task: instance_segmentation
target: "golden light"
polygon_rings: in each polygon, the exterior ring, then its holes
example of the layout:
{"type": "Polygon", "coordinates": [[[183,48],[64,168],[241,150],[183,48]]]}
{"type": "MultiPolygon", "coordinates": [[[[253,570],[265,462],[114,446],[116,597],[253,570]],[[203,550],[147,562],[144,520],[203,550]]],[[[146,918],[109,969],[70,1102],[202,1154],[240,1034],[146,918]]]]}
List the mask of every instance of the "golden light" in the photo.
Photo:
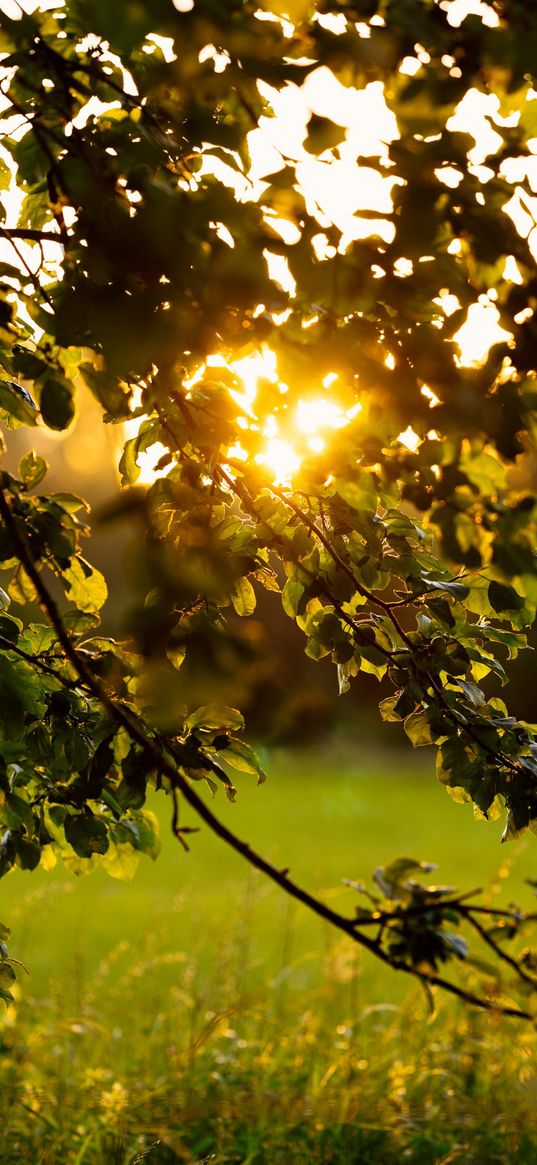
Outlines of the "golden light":
{"type": "Polygon", "coordinates": [[[503,275],[503,278],[507,281],[515,284],[520,285],[524,282],[523,278],[515,258],[512,254],[506,257],[503,275]]]}
{"type": "Polygon", "coordinates": [[[421,388],[420,392],[422,396],[429,400],[429,407],[432,408],[438,406],[441,402],[440,398],[431,390],[429,386],[424,384],[421,388]]]}
{"type": "Polygon", "coordinates": [[[397,441],[406,447],[411,452],[416,452],[421,443],[421,439],[418,434],[414,431],[410,425],[409,425],[406,430],[400,433],[397,438],[397,441]]]}
{"type": "Polygon", "coordinates": [[[497,13],[481,0],[450,0],[442,5],[446,10],[448,22],[454,27],[459,27],[468,15],[478,15],[486,26],[491,27],[497,27],[499,20],[497,13]]]}
{"type": "MultiPolygon", "coordinates": [[[[234,190],[238,201],[256,201],[267,187],[266,178],[292,161],[296,164],[296,184],[320,228],[311,241],[319,263],[348,248],[354,240],[376,233],[389,242],[394,236],[392,191],[399,179],[376,168],[367,159],[389,162],[388,145],[399,137],[399,128],[381,82],[372,81],[360,89],[342,84],[326,66],[311,69],[302,85],[285,85],[280,90],[262,81],[258,89],[271,110],[248,135],[250,166],[248,174],[210,153],[203,156],[201,175],[212,174],[234,190]],[[340,144],[317,159],[305,147],[311,115],[331,118],[343,131],[340,144]],[[342,235],[336,243],[324,232],[335,225],[342,235]]],[[[227,362],[226,367],[236,374],[239,384],[228,390],[245,414],[238,419],[238,428],[260,430],[264,445],[256,459],[277,484],[290,483],[308,453],[322,454],[337,430],[348,424],[362,410],[359,401],[347,410],[327,395],[307,395],[286,410],[288,386],[280,382],[276,354],[264,345],[256,352],[227,362]],[[269,381],[282,395],[282,407],[275,416],[255,416],[260,382],[269,381]]],[[[518,113],[503,114],[499,97],[472,88],[464,95],[447,124],[448,130],[470,133],[474,140],[469,154],[470,172],[484,183],[493,175],[486,159],[504,145],[499,129],[516,124],[518,113]]],[[[502,163],[502,174],[514,192],[502,209],[528,243],[529,251],[537,258],[537,158],[511,158],[502,163]]],[[[500,325],[500,315],[491,295],[482,295],[468,310],[466,320],[455,335],[460,366],[476,367],[484,363],[492,345],[512,338],[500,325]]],[[[472,12],[493,28],[499,19],[485,0],[440,0],[451,25],[458,26],[472,12]]],[[[266,210],[265,221],[271,232],[292,247],[301,240],[301,226],[279,210],[266,210]]],[[[264,252],[270,276],[294,297],[296,286],[285,256],[271,251],[270,244],[264,252]]],[[[138,455],[141,482],[151,484],[158,475],[157,463],[169,450],[158,442],[138,455]]],[[[438,326],[461,305],[457,297],[447,286],[434,301],[440,309],[438,326]]],[[[412,77],[427,61],[427,54],[415,44],[415,53],[405,58],[400,72],[412,77]]],[[[462,176],[457,166],[442,165],[435,174],[447,188],[455,190],[462,176]]],[[[187,390],[223,364],[222,356],[211,356],[186,384],[187,390]]],[[[201,50],[200,59],[213,60],[216,72],[225,71],[229,61],[211,44],[201,50]]],[[[77,125],[108,108],[93,96],[78,114],[77,125]]],[[[504,279],[516,284],[524,279],[513,255],[505,257],[504,279]]],[[[396,439],[413,453],[422,441],[410,425],[396,439]]],[[[24,193],[11,187],[6,194],[10,213],[17,218],[24,193]]],[[[393,270],[402,279],[412,276],[412,261],[401,257],[393,270]]],[[[231,460],[245,461],[249,458],[239,440],[227,451],[231,460]]],[[[212,224],[216,233],[231,247],[236,243],[230,230],[221,223],[212,224]]],[[[175,57],[171,39],[152,37],[170,61],[175,57]]],[[[259,9],[258,19],[278,20],[292,33],[291,20],[259,9]]],[[[136,436],[143,418],[133,418],[124,425],[124,437],[136,436]]],[[[420,389],[432,408],[441,403],[435,393],[426,384],[420,389]]],[[[460,239],[453,239],[446,250],[454,257],[465,249],[460,239]]],[[[191,11],[194,0],[172,0],[177,11],[191,11]]],[[[0,0],[0,8],[21,14],[16,0],[0,0]]],[[[340,13],[332,30],[336,36],[347,28],[346,18],[340,13]]],[[[447,56],[441,60],[452,75],[458,75],[455,59],[447,56]]],[[[292,308],[270,314],[275,323],[284,322],[292,308]]],[[[321,386],[328,390],[338,378],[336,373],[326,374],[321,386]]],[[[301,322],[304,329],[314,326],[320,317],[316,314],[301,322]]],[[[21,243],[22,251],[32,264],[34,247],[21,243]]],[[[9,243],[0,242],[0,258],[10,258],[9,243]]],[[[368,23],[355,25],[360,36],[370,36],[368,23]]],[[[395,369],[395,356],[386,352],[385,367],[395,369]]],[[[23,0],[24,8],[31,11],[40,0],[23,0]]],[[[375,264],[372,273],[381,280],[387,273],[375,264]]],[[[331,16],[318,21],[329,29],[331,16]]],[[[15,133],[22,132],[11,122],[8,128],[15,133]]],[[[269,310],[260,304],[256,314],[269,310]]],[[[132,81],[124,74],[126,87],[132,81]]],[[[305,391],[315,393],[315,385],[305,391]]]]}
{"type": "MultiPolygon", "coordinates": [[[[298,402],[292,415],[284,414],[285,438],[281,436],[277,418],[273,415],[266,418],[261,432],[266,441],[265,447],[255,460],[267,470],[275,484],[288,485],[301,466],[303,460],[309,453],[320,454],[326,449],[328,432],[334,432],[346,426],[358,415],[362,408],[361,402],[357,402],[345,412],[335,401],[319,396],[304,399],[298,402]]],[[[328,373],[323,380],[323,385],[328,388],[338,377],[336,373],[328,373]]]]}
{"type": "Polygon", "coordinates": [[[438,297],[433,298],[433,302],[439,306],[447,317],[451,316],[454,312],[460,309],[461,305],[457,296],[446,289],[442,289],[438,297]]]}
{"type": "Polygon", "coordinates": [[[275,437],[268,440],[263,452],[256,457],[256,461],[262,465],[267,467],[274,484],[281,485],[289,484],[290,479],[297,473],[302,460],[290,442],[275,437]]]}
{"type": "Polygon", "coordinates": [[[251,412],[257,393],[259,382],[264,379],[274,383],[278,383],[277,359],[275,353],[267,347],[263,347],[260,351],[230,362],[229,366],[236,374],[244,386],[243,391],[230,393],[241,405],[251,412]]]}
{"type": "Polygon", "coordinates": [[[295,413],[295,425],[300,432],[312,436],[318,434],[321,429],[330,428],[335,429],[340,428],[349,422],[339,406],[328,400],[321,398],[299,401],[295,413]]]}
{"type": "MultiPolygon", "coordinates": [[[[139,476],[137,480],[141,484],[152,485],[159,475],[158,470],[158,463],[163,456],[169,453],[169,449],[161,442],[157,442],[148,449],[139,453],[137,457],[137,463],[140,470],[139,476]]],[[[130,436],[135,436],[139,425],[137,422],[126,422],[126,425],[136,425],[135,431],[128,434],[130,436]]]]}
{"type": "Polygon", "coordinates": [[[453,337],[459,347],[459,365],[467,367],[480,367],[485,361],[493,344],[512,339],[512,334],[499,325],[499,311],[487,296],[480,296],[479,302],[469,307],[466,321],[453,337]]]}
{"type": "Polygon", "coordinates": [[[230,459],[241,461],[247,461],[248,457],[247,451],[238,443],[236,443],[228,449],[227,453],[230,459]]]}
{"type": "MultiPolygon", "coordinates": [[[[168,448],[161,442],[157,442],[146,450],[139,452],[136,459],[140,472],[137,480],[141,484],[152,485],[158,476],[157,464],[163,456],[169,452],[168,448]]],[[[125,421],[122,426],[122,439],[125,441],[136,437],[145,418],[133,417],[132,420],[125,421]]],[[[137,387],[134,391],[132,397],[132,412],[140,408],[142,397],[142,387],[137,387]]]]}

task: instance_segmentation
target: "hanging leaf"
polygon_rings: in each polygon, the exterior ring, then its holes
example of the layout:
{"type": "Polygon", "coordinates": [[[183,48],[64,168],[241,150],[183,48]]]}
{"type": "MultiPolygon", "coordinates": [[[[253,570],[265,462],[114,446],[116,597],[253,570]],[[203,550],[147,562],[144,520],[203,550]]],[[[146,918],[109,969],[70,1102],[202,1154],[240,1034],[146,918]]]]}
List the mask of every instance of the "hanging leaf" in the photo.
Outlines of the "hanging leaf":
{"type": "Polygon", "coordinates": [[[26,388],[13,380],[0,380],[0,409],[6,413],[8,426],[13,422],[29,425],[36,425],[38,413],[37,406],[26,388]]]}
{"type": "Polygon", "coordinates": [[[47,462],[40,456],[33,451],[24,455],[20,460],[18,470],[21,479],[27,487],[32,488],[39,484],[45,476],[48,468],[47,462]]]}
{"type": "Polygon", "coordinates": [[[242,617],[251,615],[255,609],[256,605],[256,597],[254,589],[248,578],[242,577],[237,583],[230,597],[236,614],[242,617]]]}
{"type": "Polygon", "coordinates": [[[75,415],[75,408],[72,390],[66,381],[60,381],[52,379],[46,379],[41,393],[40,404],[42,417],[48,427],[54,430],[62,431],[69,427],[75,415]]]}
{"type": "Polygon", "coordinates": [[[73,559],[68,567],[63,571],[62,582],[68,598],[74,603],[78,610],[85,613],[94,614],[101,609],[108,596],[108,589],[104,578],[100,571],[79,559],[73,559]]]}

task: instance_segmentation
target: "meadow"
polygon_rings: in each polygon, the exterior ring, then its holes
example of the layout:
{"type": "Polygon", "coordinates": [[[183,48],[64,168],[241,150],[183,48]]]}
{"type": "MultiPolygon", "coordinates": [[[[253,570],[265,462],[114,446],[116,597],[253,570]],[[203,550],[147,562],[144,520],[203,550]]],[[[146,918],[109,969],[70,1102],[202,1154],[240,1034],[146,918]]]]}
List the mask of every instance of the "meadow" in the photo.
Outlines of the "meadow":
{"type": "MultiPolygon", "coordinates": [[[[162,822],[163,852],[154,864],[144,857],[132,882],[115,881],[100,871],[76,879],[64,869],[28,874],[17,871],[1,883],[0,916],[12,926],[12,951],[31,972],[19,980],[16,1005],[0,1017],[0,1115],[2,1164],[147,1165],[210,1161],[240,1165],[298,1165],[303,1162],[444,1165],[453,1162],[537,1162],[537,1040],[531,1027],[481,1014],[439,996],[432,1014],[420,987],[377,964],[266,883],[205,830],[192,837],[190,854],[184,854],[170,832],[168,800],[160,793],[152,803],[162,822]]],[[[401,854],[439,863],[436,880],[467,888],[483,887],[500,902],[532,907],[532,890],[524,881],[536,875],[531,841],[500,848],[501,823],[475,823],[470,807],[454,805],[432,775],[429,753],[370,752],[347,741],[326,750],[276,752],[265,758],[271,779],[259,790],[244,775],[237,804],[216,803],[221,816],[273,860],[289,866],[294,877],[350,912],[355,892],[342,884],[343,877],[369,880],[374,867],[401,854]]]]}

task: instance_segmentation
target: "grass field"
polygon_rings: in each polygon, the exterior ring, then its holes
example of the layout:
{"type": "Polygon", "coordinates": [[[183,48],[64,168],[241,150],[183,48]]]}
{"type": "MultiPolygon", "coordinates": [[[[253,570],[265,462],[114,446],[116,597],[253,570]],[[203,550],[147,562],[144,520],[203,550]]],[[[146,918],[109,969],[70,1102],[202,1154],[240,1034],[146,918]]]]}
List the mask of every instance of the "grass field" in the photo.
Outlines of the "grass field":
{"type": "MultiPolygon", "coordinates": [[[[0,1127],[4,1126],[1,1165],[30,1162],[87,1165],[210,1161],[255,1165],[316,1161],[358,1163],[508,1162],[537,1165],[537,1122],[533,1115],[537,1093],[536,1041],[532,1029],[482,1016],[443,1000],[431,1017],[421,990],[368,959],[266,883],[205,830],[192,838],[191,853],[185,856],[168,829],[168,802],[161,794],[153,803],[162,820],[163,852],[155,864],[144,858],[132,883],[116,882],[99,871],[77,880],[57,867],[52,873],[15,873],[1,883],[0,916],[13,927],[12,952],[28,964],[31,976],[21,982],[19,1003],[1,1020],[0,1127]]],[[[439,862],[438,880],[467,888],[486,885],[502,901],[533,905],[525,879],[536,875],[532,844],[499,847],[501,824],[474,823],[470,809],[453,804],[431,774],[429,754],[370,753],[346,744],[329,751],[280,753],[266,758],[271,780],[259,790],[244,776],[235,807],[218,798],[216,808],[231,826],[304,884],[351,911],[354,893],[342,886],[342,877],[369,878],[375,866],[401,854],[439,862]]]]}

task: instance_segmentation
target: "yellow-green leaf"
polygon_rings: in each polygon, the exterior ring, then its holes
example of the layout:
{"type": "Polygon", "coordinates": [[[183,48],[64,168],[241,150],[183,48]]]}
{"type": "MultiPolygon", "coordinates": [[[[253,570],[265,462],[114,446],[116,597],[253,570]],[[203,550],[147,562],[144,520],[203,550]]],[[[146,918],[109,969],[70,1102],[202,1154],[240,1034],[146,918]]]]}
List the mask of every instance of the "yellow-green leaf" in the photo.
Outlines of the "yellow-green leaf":
{"type": "Polygon", "coordinates": [[[96,613],[100,610],[107,598],[108,592],[105,580],[101,572],[78,559],[73,559],[71,565],[62,573],[62,580],[68,597],[76,606],[80,610],[87,613],[96,613]]]}
{"type": "Polygon", "coordinates": [[[415,748],[418,747],[428,745],[432,743],[432,739],[430,727],[425,711],[412,713],[404,719],[404,729],[415,748]]]}
{"type": "Polygon", "coordinates": [[[254,589],[248,578],[242,577],[238,581],[230,597],[236,613],[240,616],[248,616],[252,614],[256,606],[256,597],[254,589]]]}

